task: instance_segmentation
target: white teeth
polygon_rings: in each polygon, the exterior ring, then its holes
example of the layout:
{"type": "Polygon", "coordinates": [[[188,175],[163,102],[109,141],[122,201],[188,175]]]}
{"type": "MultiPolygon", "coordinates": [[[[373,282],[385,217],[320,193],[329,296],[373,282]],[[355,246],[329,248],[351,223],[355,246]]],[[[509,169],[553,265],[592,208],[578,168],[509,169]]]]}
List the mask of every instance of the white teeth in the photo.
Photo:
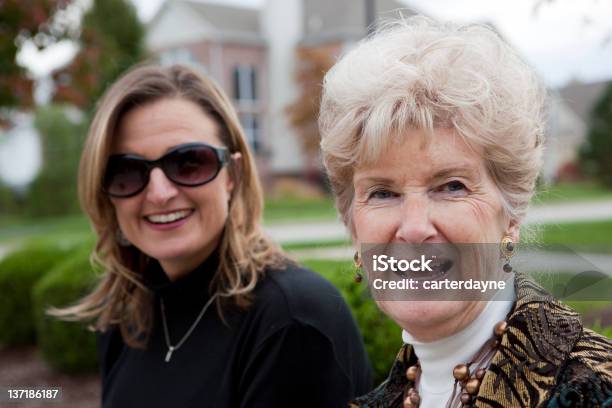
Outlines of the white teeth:
{"type": "Polygon", "coordinates": [[[188,210],[182,210],[184,211],[179,211],[171,213],[156,215],[147,216],[146,218],[151,222],[159,224],[168,223],[176,221],[185,217],[192,211],[188,210]]]}

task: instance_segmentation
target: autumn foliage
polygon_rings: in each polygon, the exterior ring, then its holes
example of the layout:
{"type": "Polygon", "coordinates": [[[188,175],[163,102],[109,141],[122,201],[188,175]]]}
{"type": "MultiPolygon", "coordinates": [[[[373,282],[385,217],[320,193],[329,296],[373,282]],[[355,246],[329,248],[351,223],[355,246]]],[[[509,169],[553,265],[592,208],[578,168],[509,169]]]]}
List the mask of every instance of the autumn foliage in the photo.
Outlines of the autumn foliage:
{"type": "Polygon", "coordinates": [[[300,94],[297,100],[286,109],[290,124],[295,128],[300,137],[304,153],[312,160],[316,160],[319,156],[320,151],[319,147],[320,137],[318,130],[317,121],[321,97],[323,79],[325,74],[332,66],[341,46],[335,44],[316,47],[301,47],[297,51],[298,68],[296,74],[296,79],[300,89],[300,94]]]}
{"type": "MultiPolygon", "coordinates": [[[[70,2],[69,0],[0,0],[0,13],[1,17],[0,28],[0,108],[9,109],[15,107],[31,107],[33,103],[32,89],[33,85],[24,68],[17,65],[16,56],[22,43],[32,38],[34,44],[40,49],[52,44],[63,36],[63,32],[50,24],[53,15],[59,10],[66,7],[70,2]]],[[[0,118],[0,126],[7,123],[0,118]]]]}
{"type": "Polygon", "coordinates": [[[108,86],[123,72],[143,58],[145,54],[144,37],[144,28],[138,19],[135,9],[128,0],[94,0],[92,8],[84,15],[79,39],[80,49],[75,58],[68,66],[54,74],[56,89],[54,100],[58,102],[68,102],[86,110],[90,109],[108,86]]]}

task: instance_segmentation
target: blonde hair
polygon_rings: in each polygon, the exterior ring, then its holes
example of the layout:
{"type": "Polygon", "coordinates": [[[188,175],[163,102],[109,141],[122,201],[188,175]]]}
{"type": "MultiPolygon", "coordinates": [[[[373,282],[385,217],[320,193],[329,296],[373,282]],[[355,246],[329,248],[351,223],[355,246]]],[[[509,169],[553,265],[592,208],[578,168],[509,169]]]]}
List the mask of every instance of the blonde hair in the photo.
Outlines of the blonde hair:
{"type": "Polygon", "coordinates": [[[101,99],[90,128],[81,159],[79,174],[79,196],[82,208],[89,217],[97,236],[97,243],[92,255],[92,262],[101,265],[104,271],[98,286],[77,304],[67,308],[51,310],[50,314],[70,320],[95,319],[94,329],[105,331],[111,323],[119,326],[125,342],[135,347],[143,347],[151,328],[153,312],[151,292],[142,283],[142,274],[150,258],[133,246],[125,247],[118,243],[118,224],[110,200],[102,191],[102,181],[114,134],[123,116],[132,108],[164,98],[180,97],[195,103],[218,124],[220,141],[233,153],[239,152],[242,156],[239,164],[232,162],[228,169],[230,177],[237,183],[231,194],[229,213],[219,248],[219,266],[210,287],[219,294],[218,312],[222,313],[222,304],[231,299],[238,307],[247,307],[250,302],[250,295],[267,266],[281,266],[284,259],[280,250],[264,236],[261,226],[262,193],[254,162],[234,109],[220,87],[209,78],[183,66],[162,67],[145,65],[133,68],[116,81],[101,99]]]}
{"type": "Polygon", "coordinates": [[[476,24],[463,25],[437,22],[421,16],[384,22],[374,34],[359,43],[338,61],[325,76],[319,121],[323,158],[343,221],[352,231],[351,208],[354,194],[352,180],[355,166],[375,162],[391,143],[401,142],[404,129],[420,129],[430,133],[436,128],[451,128],[472,147],[482,152],[488,172],[500,190],[505,213],[512,219],[522,220],[534,191],[542,160],[545,123],[544,114],[545,90],[534,72],[500,36],[487,26],[476,24]]]}

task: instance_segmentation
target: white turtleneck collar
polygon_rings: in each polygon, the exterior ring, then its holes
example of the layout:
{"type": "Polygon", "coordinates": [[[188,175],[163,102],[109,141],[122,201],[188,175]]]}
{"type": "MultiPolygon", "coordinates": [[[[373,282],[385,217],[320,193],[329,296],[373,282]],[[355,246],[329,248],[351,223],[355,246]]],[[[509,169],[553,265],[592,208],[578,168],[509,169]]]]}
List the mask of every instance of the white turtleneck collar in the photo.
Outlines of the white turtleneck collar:
{"type": "Polygon", "coordinates": [[[445,338],[430,342],[422,342],[417,340],[404,330],[402,334],[403,341],[412,345],[421,367],[421,373],[418,392],[421,398],[420,408],[445,407],[448,400],[451,396],[455,380],[452,374],[454,367],[459,364],[468,362],[479,350],[485,342],[491,338],[495,324],[505,318],[511,310],[515,299],[514,282],[513,275],[507,282],[503,298],[513,300],[491,300],[474,320],[459,332],[445,338]]]}

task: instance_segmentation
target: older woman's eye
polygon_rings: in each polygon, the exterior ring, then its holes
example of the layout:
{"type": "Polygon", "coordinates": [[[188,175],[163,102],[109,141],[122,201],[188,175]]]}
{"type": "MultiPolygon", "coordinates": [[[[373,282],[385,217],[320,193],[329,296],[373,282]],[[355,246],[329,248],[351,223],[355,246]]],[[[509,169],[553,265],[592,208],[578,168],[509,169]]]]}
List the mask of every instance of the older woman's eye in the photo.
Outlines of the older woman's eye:
{"type": "Polygon", "coordinates": [[[449,182],[442,185],[435,189],[436,192],[449,193],[454,193],[454,194],[463,192],[467,191],[466,185],[461,182],[456,180],[454,180],[449,182]]]}
{"type": "Polygon", "coordinates": [[[391,191],[384,189],[379,189],[373,191],[368,194],[368,199],[375,199],[382,200],[392,198],[398,195],[396,194],[391,191]]]}
{"type": "Polygon", "coordinates": [[[465,190],[466,188],[466,186],[462,183],[458,181],[452,181],[446,184],[448,191],[456,191],[465,190]]]}

